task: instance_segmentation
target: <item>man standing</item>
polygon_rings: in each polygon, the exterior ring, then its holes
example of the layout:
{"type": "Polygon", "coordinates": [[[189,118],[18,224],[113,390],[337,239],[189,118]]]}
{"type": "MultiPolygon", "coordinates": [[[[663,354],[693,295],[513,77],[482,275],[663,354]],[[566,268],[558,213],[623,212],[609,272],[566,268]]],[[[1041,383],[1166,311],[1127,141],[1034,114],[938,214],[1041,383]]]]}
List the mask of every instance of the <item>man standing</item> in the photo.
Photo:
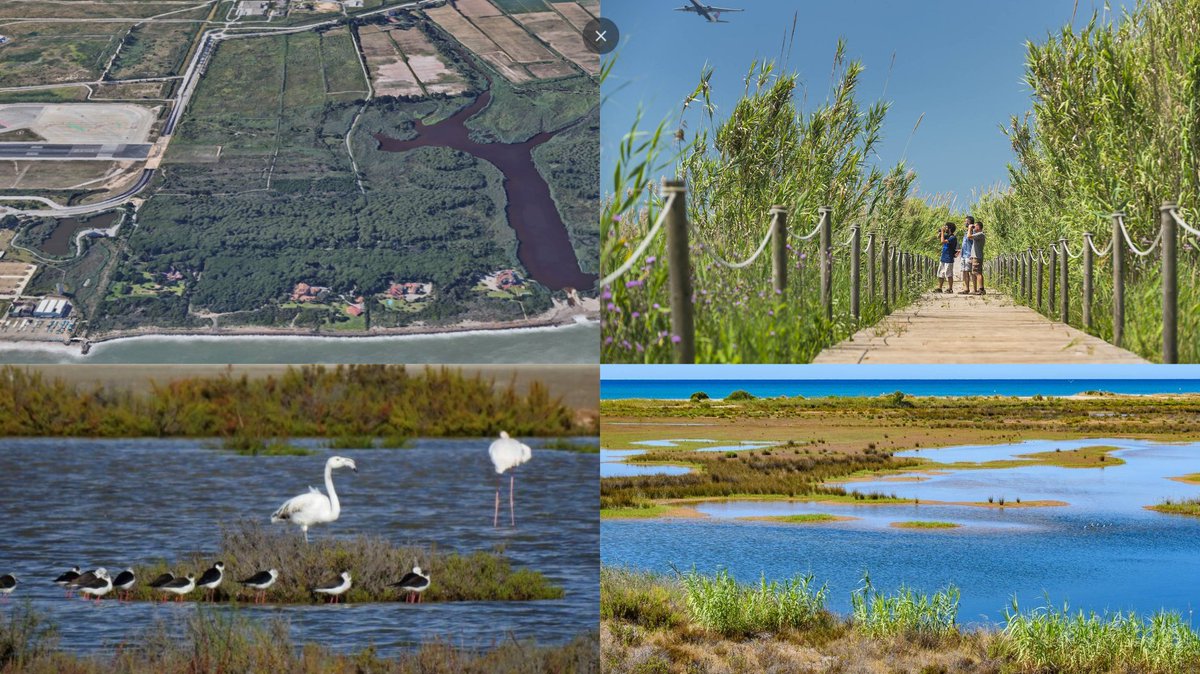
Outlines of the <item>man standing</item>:
{"type": "Polygon", "coordinates": [[[944,282],[948,283],[948,289],[944,292],[953,293],[954,272],[953,268],[958,242],[955,236],[956,226],[953,222],[947,222],[940,231],[940,239],[942,246],[938,276],[938,287],[935,292],[943,292],[942,287],[944,282]]]}
{"type": "Polygon", "coordinates": [[[975,230],[969,234],[969,240],[972,246],[971,253],[971,261],[972,272],[974,276],[976,289],[975,294],[980,295],[985,295],[983,277],[984,250],[986,239],[986,235],[984,234],[982,221],[976,221],[972,230],[975,230]]]}
{"type": "Polygon", "coordinates": [[[972,254],[972,240],[970,236],[973,231],[974,224],[974,218],[969,215],[965,217],[964,226],[964,230],[965,234],[960,253],[958,267],[962,275],[964,287],[960,294],[971,294],[971,290],[973,275],[972,264],[971,260],[972,254]]]}

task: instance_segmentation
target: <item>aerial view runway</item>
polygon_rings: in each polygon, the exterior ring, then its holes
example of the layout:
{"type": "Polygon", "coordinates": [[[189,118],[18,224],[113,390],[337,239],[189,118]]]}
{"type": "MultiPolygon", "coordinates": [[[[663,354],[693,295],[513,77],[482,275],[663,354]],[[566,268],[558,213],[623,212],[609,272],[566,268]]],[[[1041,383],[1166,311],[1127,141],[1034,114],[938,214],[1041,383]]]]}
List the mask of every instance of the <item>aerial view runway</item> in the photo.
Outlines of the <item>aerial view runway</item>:
{"type": "Polygon", "coordinates": [[[60,144],[38,143],[0,143],[0,159],[43,160],[143,160],[147,158],[152,145],[143,143],[135,144],[60,144]]]}

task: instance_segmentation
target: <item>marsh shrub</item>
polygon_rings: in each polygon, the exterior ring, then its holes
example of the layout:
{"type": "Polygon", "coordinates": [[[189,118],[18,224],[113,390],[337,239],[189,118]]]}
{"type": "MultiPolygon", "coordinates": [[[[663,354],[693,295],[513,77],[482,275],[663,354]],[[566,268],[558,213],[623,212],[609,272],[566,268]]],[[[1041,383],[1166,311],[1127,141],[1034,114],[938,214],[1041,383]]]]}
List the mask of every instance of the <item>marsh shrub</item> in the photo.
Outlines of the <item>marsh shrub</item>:
{"type": "Polygon", "coordinates": [[[725,399],[731,401],[746,401],[755,399],[754,395],[744,390],[735,390],[728,395],[725,399]]]}
{"type": "MultiPolygon", "coordinates": [[[[219,554],[192,554],[172,565],[162,562],[135,569],[138,577],[145,581],[165,571],[181,574],[191,571],[198,574],[218,560],[225,562],[227,578],[236,580],[268,568],[278,568],[281,577],[268,593],[269,600],[290,603],[314,601],[310,588],[319,583],[328,581],[343,570],[352,571],[353,587],[345,597],[350,602],[394,600],[402,596],[388,586],[418,563],[433,579],[424,599],[431,601],[455,601],[470,600],[493,601],[552,599],[562,597],[563,590],[537,571],[513,567],[501,549],[460,553],[412,545],[395,545],[380,537],[363,535],[346,538],[319,537],[308,543],[291,527],[266,525],[253,519],[222,525],[219,554]]],[[[135,599],[161,599],[162,593],[139,584],[135,589],[135,599]]],[[[217,598],[228,599],[237,586],[227,580],[217,598]]]]}
{"type": "Polygon", "coordinates": [[[632,623],[651,629],[671,628],[684,621],[677,609],[675,588],[662,578],[654,574],[603,568],[600,581],[601,597],[600,611],[602,619],[614,619],[632,623]]]}
{"type": "Polygon", "coordinates": [[[709,395],[702,391],[698,391],[693,393],[690,397],[691,401],[696,402],[710,399],[709,398],[709,395]]]}
{"type": "Polygon", "coordinates": [[[810,627],[830,618],[826,608],[827,585],[815,586],[813,575],[801,575],[781,581],[767,581],[764,574],[758,585],[742,585],[724,568],[711,577],[693,571],[680,576],[686,595],[686,604],[693,620],[701,626],[728,636],[744,635],[810,627]]]}

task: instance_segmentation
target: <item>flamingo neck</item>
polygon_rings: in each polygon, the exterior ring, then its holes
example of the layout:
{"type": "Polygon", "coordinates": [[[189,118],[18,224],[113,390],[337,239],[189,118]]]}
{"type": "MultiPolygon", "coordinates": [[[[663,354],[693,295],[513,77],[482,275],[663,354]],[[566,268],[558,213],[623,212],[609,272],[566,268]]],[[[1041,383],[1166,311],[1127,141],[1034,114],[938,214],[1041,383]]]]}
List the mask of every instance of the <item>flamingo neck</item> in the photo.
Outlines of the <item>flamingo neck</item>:
{"type": "Polygon", "coordinates": [[[334,486],[332,478],[332,466],[327,463],[325,470],[325,484],[330,504],[332,518],[337,519],[340,513],[340,504],[334,486]]]}

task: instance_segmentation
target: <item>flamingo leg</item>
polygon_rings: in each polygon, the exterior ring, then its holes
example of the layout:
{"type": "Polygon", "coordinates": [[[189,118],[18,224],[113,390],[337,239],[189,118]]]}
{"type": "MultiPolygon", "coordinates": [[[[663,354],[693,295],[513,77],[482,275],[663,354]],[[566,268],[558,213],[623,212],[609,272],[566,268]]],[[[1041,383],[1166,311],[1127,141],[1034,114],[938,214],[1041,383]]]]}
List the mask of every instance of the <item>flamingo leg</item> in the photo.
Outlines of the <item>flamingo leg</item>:
{"type": "Polygon", "coordinates": [[[515,517],[514,496],[515,478],[515,474],[510,475],[510,514],[511,526],[515,527],[515,517]]]}
{"type": "Polygon", "coordinates": [[[497,475],[496,482],[495,508],[494,515],[494,522],[493,526],[498,528],[498,516],[500,504],[500,492],[499,475],[497,475]]]}

